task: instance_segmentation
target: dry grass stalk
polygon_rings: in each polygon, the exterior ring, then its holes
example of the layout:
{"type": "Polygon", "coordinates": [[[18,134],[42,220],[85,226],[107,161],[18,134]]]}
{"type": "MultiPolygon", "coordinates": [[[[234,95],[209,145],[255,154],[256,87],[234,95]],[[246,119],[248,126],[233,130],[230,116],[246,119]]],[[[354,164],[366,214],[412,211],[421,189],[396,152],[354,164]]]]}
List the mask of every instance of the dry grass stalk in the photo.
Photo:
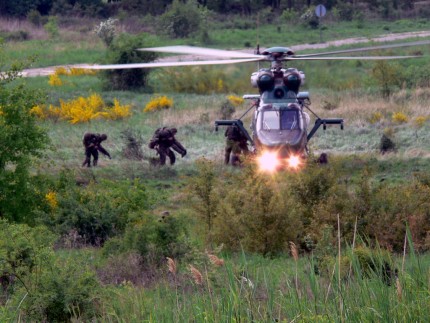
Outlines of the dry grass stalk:
{"type": "Polygon", "coordinates": [[[297,262],[299,257],[298,252],[298,250],[294,242],[290,242],[290,247],[291,253],[295,261],[297,262]]]}
{"type": "Polygon", "coordinates": [[[399,302],[400,301],[402,300],[402,287],[399,279],[397,276],[396,281],[396,291],[399,302]]]}
{"type": "Polygon", "coordinates": [[[167,261],[168,267],[169,272],[171,273],[175,276],[176,276],[177,268],[176,263],[172,258],[166,257],[167,261]]]}
{"type": "Polygon", "coordinates": [[[404,272],[405,260],[406,256],[407,240],[407,229],[405,232],[404,245],[403,252],[402,263],[402,267],[401,271],[404,272]]]}
{"type": "Polygon", "coordinates": [[[295,285],[297,294],[300,296],[300,292],[298,286],[298,260],[299,256],[298,254],[298,250],[295,244],[295,243],[290,241],[289,243],[292,256],[295,262],[295,285]]]}
{"type": "Polygon", "coordinates": [[[209,259],[212,264],[218,267],[220,267],[224,265],[224,260],[219,258],[216,255],[210,254],[209,253],[207,254],[209,259]]]}
{"type": "MultiPolygon", "coordinates": [[[[352,248],[352,252],[351,250],[352,255],[354,254],[355,246],[356,236],[357,230],[358,218],[356,215],[355,221],[353,237],[352,248]]],[[[351,260],[350,265],[348,277],[351,278],[352,272],[352,262],[351,260]]]]}
{"type": "Polygon", "coordinates": [[[190,265],[189,266],[190,271],[193,276],[194,282],[198,285],[202,285],[203,281],[203,276],[200,271],[195,268],[194,266],[190,265]]]}

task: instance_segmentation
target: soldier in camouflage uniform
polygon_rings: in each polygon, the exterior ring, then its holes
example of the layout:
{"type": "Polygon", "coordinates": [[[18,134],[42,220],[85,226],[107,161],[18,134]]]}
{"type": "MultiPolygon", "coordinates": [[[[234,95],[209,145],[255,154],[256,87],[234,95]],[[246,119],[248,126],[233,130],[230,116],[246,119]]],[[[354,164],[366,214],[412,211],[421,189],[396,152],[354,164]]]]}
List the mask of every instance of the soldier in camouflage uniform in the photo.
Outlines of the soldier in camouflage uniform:
{"type": "Polygon", "coordinates": [[[177,132],[177,128],[170,128],[164,127],[156,130],[149,144],[149,148],[154,149],[157,151],[160,157],[159,164],[161,165],[165,165],[167,156],[169,157],[171,166],[175,164],[176,158],[174,153],[171,149],[177,152],[183,157],[185,156],[187,152],[180,142],[176,140],[175,136],[177,132]]]}
{"type": "Polygon", "coordinates": [[[105,155],[111,160],[111,155],[102,147],[101,143],[107,139],[107,134],[97,134],[86,132],[83,137],[83,144],[85,148],[85,155],[86,157],[82,165],[82,167],[86,166],[91,168],[91,156],[93,156],[93,166],[97,166],[98,160],[98,153],[99,151],[105,155]]]}
{"type": "Polygon", "coordinates": [[[247,144],[247,138],[239,128],[235,125],[231,125],[226,129],[225,133],[226,141],[225,154],[225,158],[224,162],[226,165],[230,163],[230,159],[233,166],[239,165],[240,161],[239,157],[242,151],[245,155],[249,153],[249,150],[247,144]],[[231,152],[233,154],[231,157],[231,152]]]}

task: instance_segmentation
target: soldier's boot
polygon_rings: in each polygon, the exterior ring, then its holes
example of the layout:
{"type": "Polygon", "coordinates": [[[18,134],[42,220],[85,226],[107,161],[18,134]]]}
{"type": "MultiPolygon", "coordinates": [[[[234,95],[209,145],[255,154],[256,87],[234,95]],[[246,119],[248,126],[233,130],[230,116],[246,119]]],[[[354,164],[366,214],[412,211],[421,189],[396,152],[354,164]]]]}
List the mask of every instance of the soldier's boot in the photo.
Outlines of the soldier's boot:
{"type": "Polygon", "coordinates": [[[233,155],[232,158],[232,165],[235,166],[239,166],[240,164],[240,160],[238,155],[233,155]]]}
{"type": "Polygon", "coordinates": [[[93,160],[93,165],[94,167],[97,166],[98,162],[98,160],[96,159],[93,160]]]}
{"type": "Polygon", "coordinates": [[[91,164],[89,159],[87,158],[86,158],[83,163],[82,166],[83,167],[87,166],[85,167],[91,167],[91,164]]]}

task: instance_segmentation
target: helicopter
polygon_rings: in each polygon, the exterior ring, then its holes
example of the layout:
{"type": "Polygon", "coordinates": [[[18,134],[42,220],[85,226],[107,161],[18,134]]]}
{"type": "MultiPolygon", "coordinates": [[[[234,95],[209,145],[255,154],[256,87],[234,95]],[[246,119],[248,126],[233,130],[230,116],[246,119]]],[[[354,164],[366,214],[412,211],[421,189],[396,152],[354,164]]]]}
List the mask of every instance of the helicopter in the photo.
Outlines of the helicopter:
{"type": "Polygon", "coordinates": [[[309,92],[301,91],[301,87],[305,82],[305,73],[293,67],[285,66],[284,62],[304,60],[383,60],[416,58],[422,55],[386,56],[335,56],[338,54],[369,51],[430,44],[428,40],[407,43],[383,45],[326,52],[298,55],[291,49],[287,47],[270,47],[260,52],[259,45],[253,53],[188,46],[173,46],[142,48],[137,50],[165,53],[187,54],[216,57],[216,60],[206,60],[103,65],[91,65],[84,68],[98,69],[154,68],[161,67],[231,64],[266,61],[270,62],[270,68],[261,68],[251,74],[251,85],[259,90],[259,94],[245,94],[242,98],[253,101],[251,106],[239,119],[227,120],[215,120],[215,126],[216,131],[221,126],[237,126],[245,136],[251,147],[251,151],[257,156],[261,169],[271,171],[285,166],[296,169],[308,155],[308,143],[321,126],[325,130],[328,125],[339,125],[342,131],[344,127],[344,120],[340,118],[321,118],[309,108],[311,103],[309,92]],[[252,121],[250,127],[251,135],[244,126],[242,119],[253,109],[252,121]],[[315,124],[311,126],[309,112],[315,116],[315,124]]]}

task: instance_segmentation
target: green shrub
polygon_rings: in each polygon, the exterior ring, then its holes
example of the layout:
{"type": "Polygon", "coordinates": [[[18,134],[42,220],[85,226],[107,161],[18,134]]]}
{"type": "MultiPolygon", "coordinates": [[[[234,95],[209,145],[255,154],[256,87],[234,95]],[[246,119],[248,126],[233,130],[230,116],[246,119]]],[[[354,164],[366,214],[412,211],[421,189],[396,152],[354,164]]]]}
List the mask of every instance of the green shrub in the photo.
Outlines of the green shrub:
{"type": "Polygon", "coordinates": [[[187,37],[193,33],[198,32],[202,23],[202,13],[198,6],[197,2],[193,0],[188,0],[183,3],[178,0],[174,0],[164,14],[159,17],[158,26],[158,30],[162,33],[174,38],[183,38],[187,37]]]}
{"type": "Polygon", "coordinates": [[[59,36],[59,33],[58,20],[56,16],[49,16],[48,21],[44,26],[45,29],[49,34],[51,38],[55,38],[59,36]]]}
{"type": "Polygon", "coordinates": [[[185,223],[181,220],[171,215],[167,216],[163,219],[150,215],[145,215],[138,220],[133,222],[128,225],[123,236],[114,239],[108,240],[103,250],[103,255],[122,254],[126,254],[132,252],[137,252],[147,264],[153,264],[158,265],[164,262],[166,256],[178,259],[184,255],[189,251],[189,246],[186,236],[185,223]]]}
{"type": "Polygon", "coordinates": [[[127,223],[149,208],[150,202],[143,184],[137,180],[133,182],[117,182],[103,181],[99,184],[91,183],[87,186],[83,188],[77,187],[69,187],[66,189],[58,191],[58,205],[55,209],[48,213],[44,213],[41,220],[46,224],[51,227],[60,235],[66,235],[73,231],[85,242],[94,245],[99,245],[104,243],[107,239],[124,232],[127,223]]]}
{"type": "Polygon", "coordinates": [[[22,285],[22,287],[28,291],[31,289],[33,275],[39,272],[49,266],[49,262],[53,255],[51,248],[54,240],[54,236],[46,228],[40,227],[31,228],[24,224],[10,224],[6,221],[0,219],[0,229],[2,233],[0,239],[0,271],[2,280],[8,282],[3,285],[2,293],[10,291],[8,290],[14,288],[14,284],[22,285]]]}
{"type": "Polygon", "coordinates": [[[62,259],[53,264],[49,269],[42,271],[36,281],[32,291],[27,297],[22,305],[22,311],[26,320],[30,321],[65,322],[69,321],[74,317],[80,320],[86,321],[90,321],[97,316],[99,308],[99,304],[100,285],[94,271],[85,264],[72,258],[65,261],[62,259]]]}
{"type": "MultiPolygon", "coordinates": [[[[106,63],[111,64],[119,64],[140,63],[151,62],[157,58],[157,54],[153,52],[137,51],[136,49],[143,47],[150,47],[153,43],[153,38],[150,38],[147,34],[135,35],[131,35],[123,34],[118,37],[116,37],[108,48],[106,59],[106,63]]],[[[134,68],[132,69],[124,69],[110,70],[103,73],[103,77],[105,78],[104,87],[113,90],[127,90],[138,89],[147,86],[147,81],[149,69],[134,68]]]]}

